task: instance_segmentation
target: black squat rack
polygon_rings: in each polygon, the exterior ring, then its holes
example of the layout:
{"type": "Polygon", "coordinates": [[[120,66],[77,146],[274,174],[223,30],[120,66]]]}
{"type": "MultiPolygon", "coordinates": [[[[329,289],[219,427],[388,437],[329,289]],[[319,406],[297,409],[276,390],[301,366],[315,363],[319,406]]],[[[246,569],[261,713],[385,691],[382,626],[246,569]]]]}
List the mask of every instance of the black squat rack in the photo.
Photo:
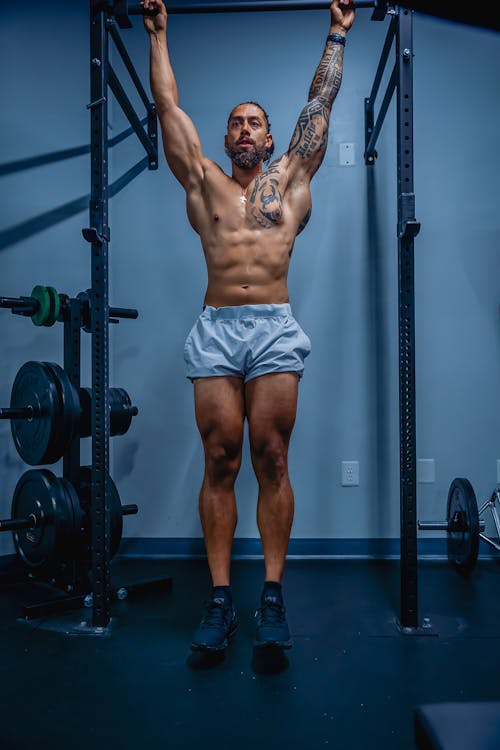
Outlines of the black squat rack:
{"type": "Polygon", "coordinates": [[[15,314],[30,317],[35,325],[52,326],[56,321],[64,323],[64,367],[47,362],[27,362],[18,372],[12,390],[10,407],[0,409],[0,419],[10,419],[13,438],[19,454],[26,463],[36,466],[63,460],[63,478],[58,478],[47,469],[27,471],[20,479],[14,493],[11,518],[0,522],[0,531],[13,531],[16,549],[32,582],[54,587],[56,593],[38,595],[21,610],[28,620],[85,605],[92,608],[92,633],[104,633],[109,625],[112,598],[125,598],[129,592],[144,588],[170,590],[171,578],[142,580],[114,590],[111,585],[110,562],[121,541],[123,516],[138,513],[137,504],[122,506],[117,488],[109,474],[110,436],[125,434],[138,411],[123,388],[109,388],[109,323],[118,323],[118,318],[137,318],[137,310],[109,306],[108,248],[111,236],[108,220],[109,183],[108,174],[108,88],[112,91],[148,155],[126,174],[127,181],[146,166],[152,171],[158,167],[156,109],[148,98],[117,29],[130,27],[126,3],[108,3],[90,0],[90,55],[91,91],[89,108],[91,120],[91,187],[88,226],[81,231],[91,246],[91,288],[73,298],[59,293],[52,287],[36,286],[30,296],[17,298],[0,297],[0,307],[9,308],[15,314]],[[109,61],[109,35],[113,41],[146,109],[146,117],[139,118],[109,61]],[[80,376],[81,329],[92,334],[92,388],[81,388],[80,376]],[[80,438],[92,435],[92,467],[80,467],[80,438]]]}

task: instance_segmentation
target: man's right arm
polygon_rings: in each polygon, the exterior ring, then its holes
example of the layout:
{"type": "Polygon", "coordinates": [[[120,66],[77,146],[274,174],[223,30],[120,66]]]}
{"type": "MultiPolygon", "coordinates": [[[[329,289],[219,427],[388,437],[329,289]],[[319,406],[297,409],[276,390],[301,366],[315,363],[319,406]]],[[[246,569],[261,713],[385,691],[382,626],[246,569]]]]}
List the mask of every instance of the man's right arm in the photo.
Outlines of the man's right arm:
{"type": "Polygon", "coordinates": [[[161,127],[165,155],[170,169],[186,190],[191,190],[203,181],[203,157],[200,141],[194,125],[188,115],[180,109],[177,85],[170,61],[166,35],[167,13],[161,0],[145,0],[142,4],[145,10],[159,10],[155,16],[144,16],[144,25],[150,36],[150,84],[161,127]]]}

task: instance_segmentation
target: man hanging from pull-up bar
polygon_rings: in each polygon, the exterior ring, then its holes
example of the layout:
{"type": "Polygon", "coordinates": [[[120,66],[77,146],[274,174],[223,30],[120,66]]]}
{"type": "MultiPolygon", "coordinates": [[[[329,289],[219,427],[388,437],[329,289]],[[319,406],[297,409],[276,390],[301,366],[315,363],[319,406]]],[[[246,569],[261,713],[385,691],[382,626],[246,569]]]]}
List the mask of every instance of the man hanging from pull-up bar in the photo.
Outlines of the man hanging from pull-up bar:
{"type": "Polygon", "coordinates": [[[213,588],[205,613],[190,645],[195,650],[222,651],[237,628],[230,586],[231,549],[237,518],[234,484],[241,464],[244,421],[247,417],[252,464],[259,484],[257,520],[264,553],[265,580],[257,616],[256,645],[288,648],[293,644],[286,619],[281,586],[294,511],[294,497],[288,474],[287,453],[296,414],[298,386],[311,343],[292,315],[287,287],[287,276],[295,238],[305,226],[311,213],[310,182],[326,153],[330,110],[341,85],[345,37],[355,18],[347,0],[333,0],[330,8],[331,22],[324,51],[286,153],[264,168],[274,149],[268,116],[261,106],[251,101],[240,104],[230,112],[224,146],[232,164],[231,177],[204,155],[193,123],[181,108],[166,41],[167,13],[161,0],[143,0],[143,9],[157,13],[143,18],[150,37],[150,81],[162,131],[165,154],[170,168],[187,193],[187,217],[200,236],[209,275],[203,311],[186,340],[184,352],[188,377],[194,383],[195,417],[204,447],[205,469],[199,500],[199,508],[213,588]]]}

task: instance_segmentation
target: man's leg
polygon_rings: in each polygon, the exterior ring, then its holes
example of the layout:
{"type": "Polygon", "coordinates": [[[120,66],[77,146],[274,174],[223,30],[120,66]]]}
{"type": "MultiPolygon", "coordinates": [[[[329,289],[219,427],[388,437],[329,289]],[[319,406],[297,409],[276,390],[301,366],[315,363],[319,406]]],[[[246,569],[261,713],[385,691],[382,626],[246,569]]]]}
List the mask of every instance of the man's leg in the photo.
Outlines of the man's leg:
{"type": "Polygon", "coordinates": [[[245,411],[243,380],[236,377],[197,378],[194,382],[195,412],[197,425],[203,442],[205,458],[205,472],[199,498],[199,512],[205,540],[209,566],[214,586],[229,586],[231,550],[237,519],[234,485],[241,463],[242,447],[245,411]]]}
{"type": "Polygon", "coordinates": [[[192,638],[191,649],[198,651],[221,651],[226,648],[237,627],[237,619],[229,586],[230,576],[231,549],[237,518],[234,485],[241,463],[244,415],[244,389],[242,379],[234,377],[213,377],[196,379],[194,386],[196,420],[203,443],[205,456],[205,473],[199,499],[199,509],[213,585],[212,593],[201,621],[192,638]]]}
{"type": "Polygon", "coordinates": [[[294,512],[294,498],[288,472],[288,447],[296,416],[298,389],[298,377],[294,372],[285,373],[273,373],[255,378],[246,384],[246,401],[252,462],[259,485],[259,493],[257,511],[257,521],[264,551],[266,580],[281,582],[282,579],[294,512]]]}
{"type": "Polygon", "coordinates": [[[259,485],[259,494],[257,510],[257,520],[265,557],[265,582],[257,614],[257,628],[255,642],[256,647],[268,647],[291,648],[292,640],[286,618],[281,586],[294,512],[294,498],[288,474],[288,447],[296,415],[298,388],[298,375],[288,372],[264,375],[249,381],[246,386],[246,400],[252,461],[259,485]]]}

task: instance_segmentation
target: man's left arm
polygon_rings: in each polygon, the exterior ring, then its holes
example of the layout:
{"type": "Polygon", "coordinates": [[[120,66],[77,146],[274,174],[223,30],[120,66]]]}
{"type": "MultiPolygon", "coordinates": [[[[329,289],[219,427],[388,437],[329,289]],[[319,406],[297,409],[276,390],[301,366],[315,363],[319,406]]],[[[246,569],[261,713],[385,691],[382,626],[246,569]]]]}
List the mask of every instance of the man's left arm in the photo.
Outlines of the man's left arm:
{"type": "Polygon", "coordinates": [[[334,0],[331,5],[331,25],[324,52],[310,87],[308,101],[300,115],[287,152],[289,179],[304,178],[311,179],[321,164],[327,148],[329,120],[332,106],[340,87],[342,79],[345,37],[354,20],[354,10],[348,6],[348,0],[334,0]]]}

